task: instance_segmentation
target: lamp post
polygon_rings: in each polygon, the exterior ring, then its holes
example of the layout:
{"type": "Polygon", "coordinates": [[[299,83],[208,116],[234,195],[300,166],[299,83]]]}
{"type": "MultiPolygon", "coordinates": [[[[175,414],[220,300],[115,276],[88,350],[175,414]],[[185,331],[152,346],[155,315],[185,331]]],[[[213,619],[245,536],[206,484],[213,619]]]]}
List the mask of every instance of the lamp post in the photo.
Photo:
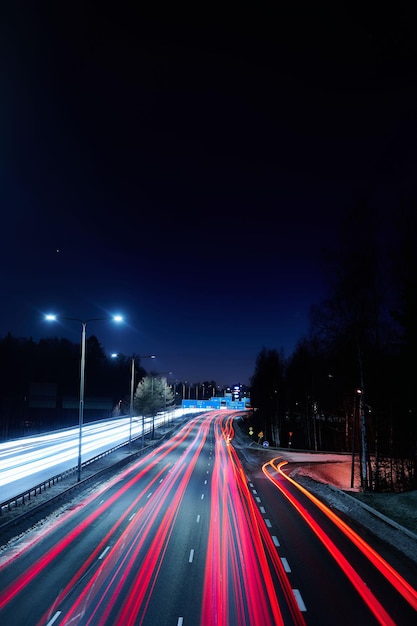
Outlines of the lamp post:
{"type": "Polygon", "coordinates": [[[354,486],[354,477],[355,455],[355,449],[356,427],[357,417],[360,412],[360,406],[358,408],[358,404],[360,405],[361,401],[362,397],[362,389],[358,388],[355,391],[353,402],[352,430],[352,436],[351,469],[351,488],[355,487],[354,486]]]}
{"type": "MultiPolygon", "coordinates": [[[[80,388],[79,411],[79,430],[78,453],[78,461],[77,480],[79,483],[81,479],[82,457],[82,430],[83,426],[84,404],[85,378],[85,364],[86,342],[86,327],[88,322],[95,321],[103,321],[110,318],[90,318],[86,320],[83,320],[79,318],[59,317],[53,314],[49,314],[44,317],[48,321],[58,321],[58,319],[74,321],[80,322],[82,327],[81,338],[81,352],[80,375],[80,388]]],[[[115,315],[112,320],[119,323],[124,319],[119,315],[115,315]]]]}

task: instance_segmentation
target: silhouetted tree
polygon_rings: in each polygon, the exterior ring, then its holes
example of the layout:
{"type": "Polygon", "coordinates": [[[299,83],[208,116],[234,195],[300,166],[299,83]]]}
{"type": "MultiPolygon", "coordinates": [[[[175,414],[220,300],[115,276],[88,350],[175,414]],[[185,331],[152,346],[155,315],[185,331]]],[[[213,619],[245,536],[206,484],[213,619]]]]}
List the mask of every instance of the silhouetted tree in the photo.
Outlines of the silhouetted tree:
{"type": "Polygon", "coordinates": [[[395,303],[393,307],[393,317],[398,325],[398,337],[395,351],[392,358],[395,363],[393,374],[390,384],[395,393],[395,419],[391,422],[392,440],[395,444],[395,452],[410,457],[414,460],[413,477],[414,487],[417,483],[417,395],[415,389],[415,371],[413,365],[417,352],[417,202],[414,198],[396,208],[396,221],[397,243],[393,257],[393,282],[395,290],[395,303]]]}
{"type": "Polygon", "coordinates": [[[251,403],[253,408],[256,409],[255,418],[255,424],[258,431],[263,431],[265,439],[275,442],[276,445],[281,445],[281,438],[282,434],[281,429],[283,411],[286,403],[284,381],[285,365],[284,356],[279,354],[277,350],[263,347],[257,358],[254,374],[251,379],[251,403]]]}
{"type": "Polygon", "coordinates": [[[343,359],[343,378],[350,382],[352,390],[356,387],[361,390],[359,407],[361,443],[361,484],[365,490],[372,482],[372,477],[368,451],[368,428],[372,429],[371,448],[377,459],[379,454],[378,445],[379,412],[381,401],[379,392],[381,377],[379,369],[382,361],[383,347],[382,329],[388,322],[386,287],[386,278],[381,260],[381,249],[377,242],[379,236],[377,215],[367,200],[361,200],[346,214],[339,237],[335,242],[335,247],[327,256],[329,279],[329,295],[321,305],[313,310],[312,327],[315,336],[334,353],[339,353],[339,362],[343,359]],[[367,407],[373,404],[372,423],[367,417],[367,407]]]}

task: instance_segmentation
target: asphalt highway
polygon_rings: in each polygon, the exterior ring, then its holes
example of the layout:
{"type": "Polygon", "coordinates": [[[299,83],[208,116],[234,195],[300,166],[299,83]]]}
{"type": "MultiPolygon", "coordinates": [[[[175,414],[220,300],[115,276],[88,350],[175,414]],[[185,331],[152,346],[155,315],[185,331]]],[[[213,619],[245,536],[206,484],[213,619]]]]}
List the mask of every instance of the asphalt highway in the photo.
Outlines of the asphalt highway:
{"type": "Polygon", "coordinates": [[[13,543],[0,559],[0,623],[18,626],[86,625],[259,626],[293,625],[415,624],[417,591],[349,528],[344,526],[309,495],[287,479],[279,459],[266,463],[262,471],[248,477],[233,446],[235,412],[222,410],[193,417],[171,438],[57,515],[47,518],[42,526],[13,543]]]}

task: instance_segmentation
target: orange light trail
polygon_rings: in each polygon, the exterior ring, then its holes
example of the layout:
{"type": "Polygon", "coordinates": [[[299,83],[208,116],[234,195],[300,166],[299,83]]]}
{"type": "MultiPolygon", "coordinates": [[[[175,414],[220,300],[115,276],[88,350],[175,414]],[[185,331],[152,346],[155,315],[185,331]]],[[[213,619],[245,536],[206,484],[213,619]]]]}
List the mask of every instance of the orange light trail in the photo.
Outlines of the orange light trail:
{"type": "Polygon", "coordinates": [[[396,624],[391,618],[347,560],[308,512],[276,478],[268,472],[268,465],[293,485],[316,505],[352,542],[387,579],[415,610],[417,606],[417,592],[384,559],[351,528],[323,503],[307,490],[282,471],[282,467],[288,462],[275,458],[263,465],[263,471],[265,475],[283,494],[293,505],[338,563],[381,625],[396,624]]]}

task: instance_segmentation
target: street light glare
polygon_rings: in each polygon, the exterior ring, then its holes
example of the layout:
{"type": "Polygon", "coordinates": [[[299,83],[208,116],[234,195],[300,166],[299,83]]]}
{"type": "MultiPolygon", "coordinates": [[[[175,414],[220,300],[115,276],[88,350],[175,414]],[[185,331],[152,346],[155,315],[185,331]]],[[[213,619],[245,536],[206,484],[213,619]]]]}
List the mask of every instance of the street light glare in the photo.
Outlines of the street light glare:
{"type": "Polygon", "coordinates": [[[47,321],[56,321],[56,319],[57,319],[55,314],[48,314],[44,316],[47,321]]]}
{"type": "Polygon", "coordinates": [[[118,314],[113,316],[113,320],[116,322],[123,322],[123,316],[118,314]]]}

